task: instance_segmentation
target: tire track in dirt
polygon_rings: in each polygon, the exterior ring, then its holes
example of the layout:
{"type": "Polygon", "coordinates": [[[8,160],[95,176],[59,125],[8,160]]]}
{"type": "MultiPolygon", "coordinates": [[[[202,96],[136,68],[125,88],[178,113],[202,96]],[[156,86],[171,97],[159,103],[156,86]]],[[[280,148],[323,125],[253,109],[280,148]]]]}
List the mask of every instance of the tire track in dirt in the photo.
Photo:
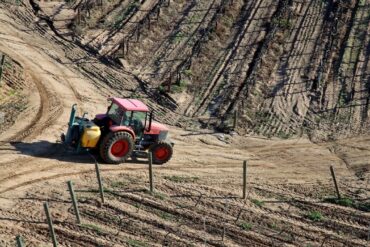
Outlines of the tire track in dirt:
{"type": "Polygon", "coordinates": [[[36,83],[41,100],[39,109],[35,117],[31,122],[25,129],[6,139],[5,142],[18,142],[23,140],[27,138],[30,139],[40,134],[44,129],[53,125],[58,118],[62,114],[63,110],[61,106],[56,94],[46,89],[41,83],[37,81],[38,79],[32,75],[33,78],[36,83]]]}
{"type": "Polygon", "coordinates": [[[51,125],[57,118],[62,112],[62,107],[59,106],[60,103],[57,99],[56,95],[48,90],[46,88],[39,80],[36,76],[31,73],[25,68],[25,73],[30,74],[33,80],[32,81],[36,86],[40,100],[40,105],[37,112],[28,125],[21,130],[0,142],[0,146],[4,146],[6,144],[10,142],[18,142],[27,138],[30,139],[36,136],[41,133],[43,129],[51,125]],[[41,120],[46,118],[50,120],[46,123],[41,120]]]}
{"type": "MultiPolygon", "coordinates": [[[[49,170],[44,167],[41,170],[27,171],[16,174],[3,178],[5,181],[9,181],[15,178],[25,176],[23,175],[28,175],[28,176],[41,173],[39,171],[46,171],[49,173],[57,173],[57,174],[45,176],[39,176],[39,178],[17,183],[16,185],[10,186],[0,191],[0,194],[4,194],[4,193],[28,186],[39,183],[66,177],[73,177],[90,173],[94,173],[95,169],[92,161],[91,168],[83,169],[78,171],[70,172],[63,172],[71,166],[67,165],[59,166],[54,165],[49,167],[54,167],[54,169],[49,169],[49,170]]],[[[123,167],[117,168],[101,168],[101,172],[113,172],[132,171],[146,169],[141,167],[135,168],[130,168],[121,166],[123,167]]],[[[20,160],[19,165],[23,164],[24,160],[20,160]]],[[[3,179],[0,183],[0,186],[3,181],[3,179]]],[[[19,164],[13,164],[13,166],[19,164]]]]}
{"type": "MultiPolygon", "coordinates": [[[[62,104],[58,99],[59,97],[56,92],[46,88],[42,82],[40,82],[38,77],[29,70],[26,65],[27,72],[31,75],[38,91],[40,99],[39,107],[37,112],[30,123],[20,131],[5,139],[2,146],[8,145],[9,142],[14,143],[21,142],[25,140],[31,140],[39,135],[47,128],[48,128],[54,124],[63,112],[62,104]]],[[[6,177],[1,180],[1,184],[3,185],[13,181],[19,177],[23,181],[27,174],[31,176],[41,172],[52,170],[52,166],[39,166],[41,167],[35,170],[35,166],[28,170],[23,164],[29,163],[36,159],[36,157],[27,157],[18,159],[12,161],[12,170],[17,169],[21,172],[11,173],[12,175],[6,177]]],[[[80,97],[76,90],[67,79],[68,84],[78,102],[80,102],[80,97]]],[[[52,149],[50,149],[46,151],[45,150],[43,155],[50,155],[56,152],[52,149]]],[[[25,44],[28,48],[33,49],[29,44],[25,44]]],[[[7,168],[9,160],[4,164],[7,168]]],[[[63,72],[60,72],[65,76],[67,75],[63,72]]],[[[20,186],[25,184],[20,182],[20,186]]]]}
{"type": "MultiPolygon", "coordinates": [[[[49,127],[55,123],[58,118],[63,112],[62,104],[59,98],[61,98],[59,94],[46,87],[43,82],[40,81],[39,77],[31,71],[27,64],[30,61],[24,61],[26,68],[27,73],[30,74],[37,88],[40,99],[40,105],[38,111],[30,123],[21,131],[13,135],[5,140],[5,142],[17,142],[21,141],[25,139],[31,139],[35,137],[41,133],[45,129],[49,127]]],[[[63,79],[69,86],[76,100],[79,102],[81,101],[81,96],[68,79],[68,77],[64,71],[60,69],[60,73],[64,76],[58,79],[63,79]]],[[[30,51],[34,51],[39,54],[42,52],[34,50],[34,45],[24,41],[23,45],[27,47],[30,51]]],[[[25,15],[20,15],[17,10],[15,13],[18,17],[22,16],[21,20],[26,21],[30,20],[29,16],[25,15]]],[[[47,50],[40,47],[37,47],[43,51],[47,57],[49,55],[47,50]]],[[[36,23],[35,27],[40,27],[36,23]]],[[[40,33],[42,36],[43,32],[40,33]]],[[[12,13],[15,11],[11,11],[12,13]]]]}

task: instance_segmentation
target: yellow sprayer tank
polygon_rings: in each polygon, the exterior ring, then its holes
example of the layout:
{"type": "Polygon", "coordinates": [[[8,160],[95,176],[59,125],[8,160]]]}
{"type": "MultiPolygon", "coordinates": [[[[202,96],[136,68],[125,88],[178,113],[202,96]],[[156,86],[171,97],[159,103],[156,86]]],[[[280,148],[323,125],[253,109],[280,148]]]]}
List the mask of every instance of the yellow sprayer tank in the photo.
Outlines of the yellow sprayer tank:
{"type": "Polygon", "coordinates": [[[84,127],[83,134],[81,140],[81,146],[85,148],[94,148],[96,147],[101,135],[100,127],[93,124],[89,124],[84,127]]]}

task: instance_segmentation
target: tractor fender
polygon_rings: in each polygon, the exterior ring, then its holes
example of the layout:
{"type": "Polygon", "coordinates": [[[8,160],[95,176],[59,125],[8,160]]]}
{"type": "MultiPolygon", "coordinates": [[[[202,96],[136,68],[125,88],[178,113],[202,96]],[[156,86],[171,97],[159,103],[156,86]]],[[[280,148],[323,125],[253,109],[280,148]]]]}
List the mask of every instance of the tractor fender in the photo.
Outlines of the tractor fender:
{"type": "Polygon", "coordinates": [[[152,122],[151,128],[150,131],[145,131],[145,134],[152,135],[159,135],[161,131],[169,131],[169,129],[166,125],[156,122],[152,122]]]}
{"type": "Polygon", "coordinates": [[[115,132],[122,131],[128,132],[132,137],[134,141],[136,139],[134,131],[130,128],[126,126],[112,126],[109,128],[111,132],[115,132]]]}

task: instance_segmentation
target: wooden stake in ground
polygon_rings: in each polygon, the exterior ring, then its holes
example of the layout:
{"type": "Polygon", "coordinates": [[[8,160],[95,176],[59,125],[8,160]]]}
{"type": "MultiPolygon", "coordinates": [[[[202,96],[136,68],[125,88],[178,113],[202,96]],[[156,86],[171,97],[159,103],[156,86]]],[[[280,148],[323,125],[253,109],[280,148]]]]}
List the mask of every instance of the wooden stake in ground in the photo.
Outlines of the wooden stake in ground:
{"type": "MultiPolygon", "coordinates": [[[[206,220],[203,216],[203,230],[206,234],[207,231],[206,226],[206,220]]],[[[204,240],[203,238],[204,244],[205,247],[207,244],[206,236],[204,233],[204,240]]]]}
{"type": "Polygon", "coordinates": [[[24,247],[24,243],[22,238],[19,234],[16,238],[17,247],[24,247]]]}
{"type": "Polygon", "coordinates": [[[52,220],[49,209],[48,203],[46,201],[44,204],[44,208],[47,219],[48,225],[49,225],[49,229],[53,244],[53,247],[57,247],[58,244],[57,243],[56,237],[53,225],[52,220]]]}
{"type": "Polygon", "coordinates": [[[78,205],[74,190],[72,181],[69,181],[67,182],[70,193],[71,198],[74,209],[75,214],[76,216],[76,220],[78,224],[81,224],[80,214],[79,212],[78,205]]]}
{"type": "Polygon", "coordinates": [[[0,61],[0,85],[1,87],[1,83],[3,74],[3,69],[5,62],[5,55],[3,54],[0,61]]]}
{"type": "Polygon", "coordinates": [[[335,187],[337,195],[338,200],[342,199],[341,198],[341,197],[338,186],[334,170],[333,166],[330,166],[330,169],[333,180],[335,187]]]}
{"type": "Polygon", "coordinates": [[[242,198],[245,199],[246,199],[246,195],[247,179],[247,161],[244,161],[243,164],[243,194],[242,198]]]}
{"type": "Polygon", "coordinates": [[[150,152],[148,153],[149,167],[149,176],[150,188],[150,192],[153,193],[154,189],[153,182],[153,178],[152,163],[152,153],[150,152]]]}
{"type": "Polygon", "coordinates": [[[233,126],[233,130],[235,130],[237,126],[238,118],[238,113],[236,109],[234,112],[233,126]]]}
{"type": "Polygon", "coordinates": [[[102,181],[100,173],[99,166],[97,162],[95,162],[95,166],[96,172],[99,188],[99,189],[100,194],[102,203],[103,205],[105,201],[104,198],[104,190],[102,181]]]}

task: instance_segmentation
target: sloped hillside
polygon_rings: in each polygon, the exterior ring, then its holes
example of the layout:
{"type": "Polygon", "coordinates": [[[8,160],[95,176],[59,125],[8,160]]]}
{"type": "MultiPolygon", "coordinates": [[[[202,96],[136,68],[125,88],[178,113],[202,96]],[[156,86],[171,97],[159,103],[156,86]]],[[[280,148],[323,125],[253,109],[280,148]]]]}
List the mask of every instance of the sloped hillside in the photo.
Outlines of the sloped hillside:
{"type": "Polygon", "coordinates": [[[51,246],[51,234],[44,206],[48,202],[58,246],[92,246],[289,246],[368,247],[370,214],[370,139],[368,134],[324,142],[315,143],[299,135],[307,133],[314,139],[328,139],[366,131],[368,106],[369,1],[270,1],[204,0],[128,1],[124,0],[86,1],[71,1],[0,0],[0,113],[5,113],[5,122],[0,123],[0,247],[16,246],[16,236],[22,237],[25,246],[51,246]],[[76,154],[76,150],[60,142],[60,134],[66,132],[72,104],[78,104],[78,115],[88,112],[88,119],[106,111],[108,96],[140,98],[155,112],[156,119],[169,125],[175,151],[169,163],[148,169],[148,160],[135,157],[120,165],[97,164],[101,159],[93,152],[76,154]],[[226,131],[231,128],[234,112],[238,113],[237,134],[198,128],[200,123],[226,131]],[[72,181],[82,222],[76,222],[77,210],[72,205],[66,181],[72,181]],[[276,136],[289,139],[244,136],[245,133],[276,136]]]}
{"type": "Polygon", "coordinates": [[[36,13],[44,18],[56,33],[66,40],[77,44],[109,61],[122,64],[122,69],[131,72],[161,94],[175,102],[172,110],[187,117],[206,120],[217,127],[226,127],[236,110],[239,116],[238,125],[240,133],[250,133],[287,138],[294,135],[308,134],[314,139],[329,139],[366,131],[369,124],[368,116],[369,94],[369,34],[370,0],[314,0],[310,1],[284,0],[275,1],[269,0],[248,1],[236,0],[189,1],[181,0],[119,0],[103,1],[77,0],[64,2],[31,1],[36,13]]]}
{"type": "Polygon", "coordinates": [[[31,79],[29,78],[26,79],[22,66],[12,59],[5,54],[0,53],[0,133],[4,132],[8,128],[13,125],[16,119],[26,108],[28,104],[28,97],[24,97],[28,94],[25,90],[26,89],[30,90],[32,88],[27,81],[31,79]]]}

